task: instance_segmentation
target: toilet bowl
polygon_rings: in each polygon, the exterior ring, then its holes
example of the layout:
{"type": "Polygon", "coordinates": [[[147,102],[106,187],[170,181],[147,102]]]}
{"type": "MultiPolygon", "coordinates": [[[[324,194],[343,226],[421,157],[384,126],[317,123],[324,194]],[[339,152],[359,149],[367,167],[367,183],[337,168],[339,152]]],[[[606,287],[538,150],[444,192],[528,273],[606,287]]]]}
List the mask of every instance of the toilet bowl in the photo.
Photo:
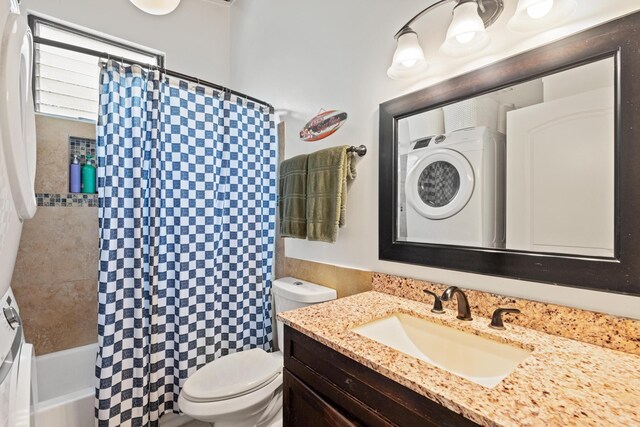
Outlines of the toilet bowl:
{"type": "MultiPolygon", "coordinates": [[[[282,425],[282,403],[283,355],[281,351],[268,353],[261,349],[250,349],[222,357],[205,365],[190,376],[183,385],[177,404],[183,413],[197,420],[214,423],[216,427],[277,427],[282,425]]],[[[274,281],[273,288],[275,311],[276,313],[336,299],[335,290],[293,278],[285,278],[274,281]]],[[[278,348],[283,349],[284,343],[282,326],[276,319],[278,348]]]]}
{"type": "Polygon", "coordinates": [[[193,418],[208,422],[214,422],[216,427],[234,426],[238,427],[271,426],[270,421],[276,421],[277,411],[266,411],[268,407],[277,401],[281,392],[283,358],[281,353],[268,353],[261,349],[252,349],[223,357],[206,365],[191,376],[185,383],[180,395],[178,404],[182,412],[193,418]]]}

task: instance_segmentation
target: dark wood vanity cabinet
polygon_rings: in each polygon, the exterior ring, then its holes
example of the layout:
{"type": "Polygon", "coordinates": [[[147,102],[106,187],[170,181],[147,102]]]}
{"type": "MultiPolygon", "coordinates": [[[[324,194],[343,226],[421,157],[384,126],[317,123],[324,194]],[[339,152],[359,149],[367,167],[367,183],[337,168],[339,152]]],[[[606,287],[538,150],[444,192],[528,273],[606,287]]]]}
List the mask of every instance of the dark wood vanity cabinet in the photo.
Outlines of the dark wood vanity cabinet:
{"type": "Polygon", "coordinates": [[[402,426],[412,427],[425,426],[478,426],[471,421],[433,401],[428,399],[285,325],[284,374],[284,402],[283,415],[285,427],[402,426]]]}

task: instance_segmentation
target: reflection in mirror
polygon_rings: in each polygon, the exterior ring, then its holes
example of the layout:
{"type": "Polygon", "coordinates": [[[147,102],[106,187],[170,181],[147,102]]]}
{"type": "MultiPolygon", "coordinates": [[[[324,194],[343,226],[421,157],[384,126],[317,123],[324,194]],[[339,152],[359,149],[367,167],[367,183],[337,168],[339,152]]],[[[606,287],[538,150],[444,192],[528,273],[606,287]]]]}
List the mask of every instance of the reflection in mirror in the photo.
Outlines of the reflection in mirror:
{"type": "Polygon", "coordinates": [[[615,67],[613,58],[608,58],[404,118],[398,121],[398,195],[396,240],[400,241],[587,256],[614,257],[614,167],[615,137],[614,133],[615,67]]]}

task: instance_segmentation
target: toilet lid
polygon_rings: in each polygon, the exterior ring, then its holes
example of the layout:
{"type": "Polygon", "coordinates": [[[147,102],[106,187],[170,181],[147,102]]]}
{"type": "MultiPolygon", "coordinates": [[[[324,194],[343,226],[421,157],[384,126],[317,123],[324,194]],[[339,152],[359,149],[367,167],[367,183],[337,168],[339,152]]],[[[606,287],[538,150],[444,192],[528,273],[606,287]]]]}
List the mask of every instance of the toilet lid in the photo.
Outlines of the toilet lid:
{"type": "Polygon", "coordinates": [[[261,349],[251,349],[226,356],[211,362],[202,367],[188,378],[182,389],[183,396],[192,402],[208,402],[227,399],[244,395],[261,387],[265,384],[270,382],[282,372],[282,358],[268,353],[261,349]]]}

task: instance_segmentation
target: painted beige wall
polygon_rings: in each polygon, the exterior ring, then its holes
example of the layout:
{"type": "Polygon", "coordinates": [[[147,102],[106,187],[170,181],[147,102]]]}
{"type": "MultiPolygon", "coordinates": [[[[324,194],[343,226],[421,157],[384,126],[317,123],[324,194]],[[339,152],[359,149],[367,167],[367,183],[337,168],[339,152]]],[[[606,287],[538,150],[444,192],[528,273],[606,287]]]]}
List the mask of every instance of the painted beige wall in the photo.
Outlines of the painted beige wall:
{"type": "MultiPolygon", "coordinates": [[[[27,340],[35,345],[36,354],[40,355],[96,342],[97,338],[98,227],[97,207],[39,207],[36,216],[24,224],[18,255],[11,285],[20,308],[27,340]]],[[[37,160],[36,193],[66,193],[68,184],[68,140],[70,136],[95,139],[95,124],[41,116],[36,118],[37,130],[37,160]]]]}

